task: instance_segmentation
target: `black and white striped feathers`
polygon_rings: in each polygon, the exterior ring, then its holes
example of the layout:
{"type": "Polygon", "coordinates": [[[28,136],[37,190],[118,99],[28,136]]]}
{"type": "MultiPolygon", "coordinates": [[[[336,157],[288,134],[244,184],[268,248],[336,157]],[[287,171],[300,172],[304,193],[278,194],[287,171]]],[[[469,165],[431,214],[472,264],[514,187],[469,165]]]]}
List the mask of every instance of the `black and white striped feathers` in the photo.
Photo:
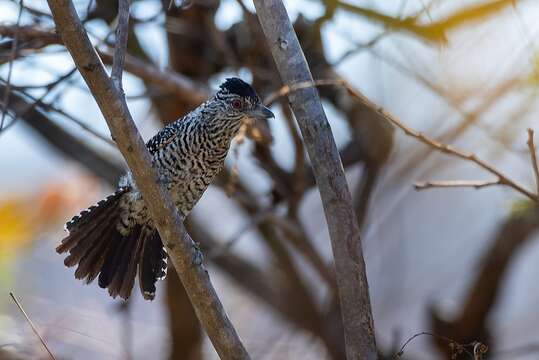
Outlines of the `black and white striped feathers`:
{"type": "MultiPolygon", "coordinates": [[[[78,265],[74,275],[90,284],[97,276],[99,286],[108,289],[110,296],[119,296],[125,299],[129,298],[137,273],[143,297],[150,300],[154,298],[156,281],[165,278],[167,256],[146,206],[129,172],[122,179],[116,192],[73,218],[66,225],[67,235],[57,249],[59,253],[69,252],[65,260],[66,266],[78,265]]],[[[146,144],[164,182],[168,188],[181,216],[185,218],[222,168],[232,140],[237,133],[244,118],[273,118],[272,112],[261,104],[258,96],[250,85],[237,78],[226,79],[214,96],[191,112],[163,129],[146,144]]]]}

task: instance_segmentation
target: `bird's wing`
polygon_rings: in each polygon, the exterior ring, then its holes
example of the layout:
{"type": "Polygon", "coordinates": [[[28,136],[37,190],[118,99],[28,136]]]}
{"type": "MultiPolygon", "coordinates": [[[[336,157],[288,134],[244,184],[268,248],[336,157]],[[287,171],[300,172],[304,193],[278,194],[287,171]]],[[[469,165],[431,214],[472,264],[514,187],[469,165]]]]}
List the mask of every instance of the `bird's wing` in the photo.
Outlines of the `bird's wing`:
{"type": "Polygon", "coordinates": [[[164,147],[168,144],[173,141],[177,133],[176,129],[172,126],[169,125],[164,128],[155,135],[148,141],[146,145],[151,155],[153,155],[160,149],[164,147]]]}

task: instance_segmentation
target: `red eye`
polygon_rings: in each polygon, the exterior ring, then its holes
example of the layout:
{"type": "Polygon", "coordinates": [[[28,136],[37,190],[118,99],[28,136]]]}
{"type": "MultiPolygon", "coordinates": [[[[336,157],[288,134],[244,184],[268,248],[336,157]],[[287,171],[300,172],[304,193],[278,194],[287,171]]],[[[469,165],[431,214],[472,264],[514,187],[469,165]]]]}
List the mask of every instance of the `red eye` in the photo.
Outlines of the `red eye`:
{"type": "Polygon", "coordinates": [[[241,109],[243,104],[241,103],[243,102],[237,99],[232,101],[232,107],[235,109],[241,109]]]}

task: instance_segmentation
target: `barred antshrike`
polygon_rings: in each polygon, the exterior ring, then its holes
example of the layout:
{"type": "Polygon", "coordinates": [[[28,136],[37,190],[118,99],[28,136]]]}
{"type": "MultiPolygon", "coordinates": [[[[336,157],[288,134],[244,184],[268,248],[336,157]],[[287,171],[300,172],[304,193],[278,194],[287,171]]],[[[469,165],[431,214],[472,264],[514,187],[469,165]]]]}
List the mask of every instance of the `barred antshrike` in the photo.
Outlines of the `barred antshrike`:
{"type": "MultiPolygon", "coordinates": [[[[70,252],[63,263],[69,267],[79,264],[74,276],[89,283],[98,276],[99,287],[107,288],[112,297],[119,296],[126,299],[130,296],[137,272],[141,291],[145,299],[152,300],[155,295],[155,283],[166,276],[167,255],[145,204],[129,171],[120,181],[116,192],[72,218],[66,225],[68,235],[56,249],[58,253],[70,252]]],[[[147,147],[157,168],[173,199],[182,218],[186,217],[212,181],[222,168],[231,142],[245,118],[263,119],[274,117],[273,113],[261,103],[259,98],[251,86],[238,78],[228,78],[215,95],[188,114],[167,126],[148,141],[147,147]]]]}

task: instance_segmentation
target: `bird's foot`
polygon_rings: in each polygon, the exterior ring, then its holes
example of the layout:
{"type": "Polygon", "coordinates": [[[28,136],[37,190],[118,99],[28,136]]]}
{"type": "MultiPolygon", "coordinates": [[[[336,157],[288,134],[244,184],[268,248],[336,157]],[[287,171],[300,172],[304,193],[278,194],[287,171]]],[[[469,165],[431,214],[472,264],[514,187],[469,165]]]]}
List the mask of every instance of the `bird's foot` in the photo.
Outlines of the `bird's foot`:
{"type": "Polygon", "coordinates": [[[158,176],[158,182],[162,185],[167,186],[173,183],[173,179],[171,178],[167,175],[160,172],[158,176]]]}
{"type": "Polygon", "coordinates": [[[192,265],[195,266],[199,266],[203,264],[204,260],[204,256],[202,251],[201,251],[199,242],[193,240],[194,256],[193,254],[192,265]]]}

